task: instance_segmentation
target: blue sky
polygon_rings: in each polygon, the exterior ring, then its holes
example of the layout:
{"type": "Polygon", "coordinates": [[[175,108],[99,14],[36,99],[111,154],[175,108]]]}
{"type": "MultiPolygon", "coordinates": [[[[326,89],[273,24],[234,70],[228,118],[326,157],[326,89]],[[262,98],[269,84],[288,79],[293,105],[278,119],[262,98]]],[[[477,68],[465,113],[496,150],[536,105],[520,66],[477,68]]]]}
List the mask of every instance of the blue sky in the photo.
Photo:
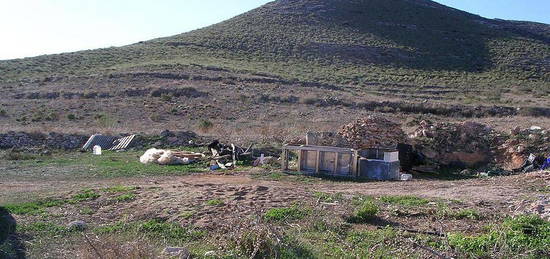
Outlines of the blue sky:
{"type": "MultiPolygon", "coordinates": [[[[144,40],[177,34],[199,28],[222,21],[266,3],[271,0],[77,0],[0,0],[0,59],[9,59],[113,46],[120,46],[144,40]]],[[[440,3],[490,18],[495,18],[536,21],[550,24],[550,0],[436,0],[440,3]]]]}

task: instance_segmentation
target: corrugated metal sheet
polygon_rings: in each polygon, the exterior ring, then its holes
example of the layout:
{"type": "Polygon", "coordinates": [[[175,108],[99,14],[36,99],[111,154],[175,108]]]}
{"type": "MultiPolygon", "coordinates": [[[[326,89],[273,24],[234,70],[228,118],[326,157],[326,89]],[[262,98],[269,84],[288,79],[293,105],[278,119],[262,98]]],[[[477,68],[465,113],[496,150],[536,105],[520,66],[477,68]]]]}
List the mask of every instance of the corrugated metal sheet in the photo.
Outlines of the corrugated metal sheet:
{"type": "Polygon", "coordinates": [[[126,137],[118,139],[114,141],[113,146],[110,150],[121,150],[126,149],[129,147],[131,147],[132,143],[136,136],[137,135],[131,135],[126,137]]]}
{"type": "Polygon", "coordinates": [[[97,134],[93,135],[92,135],[84,145],[82,148],[84,150],[89,150],[93,148],[93,147],[97,145],[101,147],[101,148],[105,150],[109,149],[113,147],[113,142],[114,142],[116,138],[111,136],[107,136],[97,134]]]}

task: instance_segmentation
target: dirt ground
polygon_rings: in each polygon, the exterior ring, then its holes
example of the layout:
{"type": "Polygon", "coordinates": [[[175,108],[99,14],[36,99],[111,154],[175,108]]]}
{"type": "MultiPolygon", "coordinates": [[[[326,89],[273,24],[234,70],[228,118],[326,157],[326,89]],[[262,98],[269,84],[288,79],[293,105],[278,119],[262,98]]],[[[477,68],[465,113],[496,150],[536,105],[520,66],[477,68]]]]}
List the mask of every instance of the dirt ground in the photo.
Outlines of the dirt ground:
{"type": "MultiPolygon", "coordinates": [[[[404,182],[359,182],[337,179],[324,179],[296,174],[288,174],[273,168],[246,168],[235,171],[188,173],[180,175],[155,175],[153,171],[144,176],[100,177],[76,172],[91,170],[95,167],[74,169],[71,164],[54,166],[47,162],[21,162],[0,162],[4,170],[0,175],[0,206],[6,206],[14,211],[12,215],[23,232],[18,234],[27,245],[24,252],[28,258],[94,258],[78,255],[82,249],[82,236],[59,231],[73,221],[85,221],[90,230],[87,235],[95,236],[98,231],[109,229],[116,231],[120,225],[129,226],[148,224],[153,220],[185,228],[198,229],[208,234],[199,241],[200,245],[168,240],[166,236],[151,236],[155,241],[153,249],[158,255],[168,245],[196,246],[192,252],[197,258],[219,258],[232,252],[227,247],[238,231],[265,225],[253,225],[274,209],[298,208],[308,215],[307,220],[269,223],[267,226],[279,229],[296,240],[297,244],[316,244],[307,246],[309,253],[301,258],[340,257],[350,253],[360,256],[389,255],[401,256],[413,254],[421,258],[431,258],[435,255],[428,249],[419,248],[418,244],[433,245],[450,257],[458,253],[445,245],[445,238],[429,236],[435,233],[461,233],[478,236],[490,224],[497,224],[508,217],[523,214],[547,213],[548,207],[533,209],[533,203],[550,200],[550,173],[544,172],[512,176],[455,180],[446,180],[415,175],[415,180],[404,182]],[[346,223],[357,208],[356,202],[372,199],[380,207],[375,219],[366,224],[346,223]],[[354,243],[356,233],[378,236],[383,244],[354,243]],[[317,230],[318,224],[327,224],[335,229],[345,229],[342,235],[330,230],[317,230]],[[42,204],[35,202],[49,199],[59,202],[51,206],[33,208],[42,204]],[[395,236],[386,236],[387,227],[404,232],[395,236]],[[220,257],[201,256],[210,250],[216,251],[220,257]],[[17,209],[30,209],[34,211],[17,213],[17,209]],[[326,238],[344,239],[335,243],[326,238]],[[412,229],[416,234],[405,234],[412,229]],[[242,223],[245,227],[235,230],[242,223]],[[360,250],[363,245],[368,250],[360,250]]],[[[119,242],[143,238],[137,234],[132,235],[117,232],[116,236],[108,236],[119,242]]],[[[165,225],[159,226],[148,231],[161,231],[165,225]]],[[[170,236],[174,234],[169,231],[162,234],[170,236]]],[[[128,166],[123,159],[119,164],[128,166]]]]}
{"type": "MultiPolygon", "coordinates": [[[[26,199],[33,196],[69,195],[83,189],[94,188],[103,188],[116,185],[137,186],[138,199],[131,203],[116,205],[119,210],[136,211],[134,215],[135,219],[146,218],[149,213],[158,214],[158,211],[180,210],[184,208],[194,208],[212,199],[222,199],[226,205],[223,210],[216,209],[201,212],[196,222],[187,222],[201,225],[205,222],[210,222],[213,216],[222,216],[236,209],[243,214],[252,214],[256,211],[262,211],[268,208],[285,206],[294,202],[306,201],[312,198],[315,192],[332,193],[340,193],[350,196],[357,195],[380,196],[414,196],[432,199],[457,200],[472,205],[479,205],[505,213],[513,214],[517,209],[516,205],[522,201],[532,199],[541,195],[539,189],[550,185],[549,181],[535,175],[526,175],[459,180],[418,179],[406,182],[368,182],[334,181],[311,178],[299,179],[294,176],[286,176],[282,179],[273,180],[268,177],[257,177],[249,172],[239,172],[226,174],[215,173],[160,177],[82,180],[58,180],[52,181],[42,180],[36,181],[30,180],[4,179],[0,180],[0,203],[26,199]]],[[[177,214],[172,215],[168,212],[162,217],[176,217],[171,220],[177,220],[177,214]]],[[[112,208],[104,208],[108,211],[112,208]]]]}

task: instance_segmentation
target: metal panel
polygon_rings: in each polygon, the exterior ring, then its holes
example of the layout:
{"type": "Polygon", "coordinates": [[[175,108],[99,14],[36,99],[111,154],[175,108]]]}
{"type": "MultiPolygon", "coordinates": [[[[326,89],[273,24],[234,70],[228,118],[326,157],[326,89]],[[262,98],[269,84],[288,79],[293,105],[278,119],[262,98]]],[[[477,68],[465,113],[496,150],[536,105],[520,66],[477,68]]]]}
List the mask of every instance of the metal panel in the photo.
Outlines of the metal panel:
{"type": "Polygon", "coordinates": [[[111,136],[107,136],[96,134],[97,135],[92,135],[84,145],[82,148],[84,150],[88,150],[92,149],[96,145],[101,147],[101,148],[105,150],[110,149],[113,145],[113,143],[116,138],[111,136]]]}
{"type": "Polygon", "coordinates": [[[375,180],[395,180],[399,179],[399,170],[400,172],[399,162],[385,162],[381,160],[373,160],[361,159],[360,162],[360,177],[375,180]]]}
{"type": "Polygon", "coordinates": [[[122,150],[131,147],[132,143],[134,140],[136,136],[137,135],[131,135],[129,136],[115,140],[113,144],[114,146],[109,150],[122,150]]]}

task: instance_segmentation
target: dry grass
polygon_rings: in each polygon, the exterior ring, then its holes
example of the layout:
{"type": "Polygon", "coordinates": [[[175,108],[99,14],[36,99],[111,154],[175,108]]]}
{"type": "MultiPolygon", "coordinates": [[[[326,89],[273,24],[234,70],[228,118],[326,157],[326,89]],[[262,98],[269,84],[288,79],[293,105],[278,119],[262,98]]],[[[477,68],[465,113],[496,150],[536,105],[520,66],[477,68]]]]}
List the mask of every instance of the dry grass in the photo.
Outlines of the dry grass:
{"type": "Polygon", "coordinates": [[[83,234],[84,241],[78,249],[78,257],[85,259],[112,259],[127,258],[131,259],[154,258],[158,258],[155,248],[151,244],[150,242],[143,238],[139,238],[126,242],[117,237],[111,236],[99,236],[83,234]]]}

